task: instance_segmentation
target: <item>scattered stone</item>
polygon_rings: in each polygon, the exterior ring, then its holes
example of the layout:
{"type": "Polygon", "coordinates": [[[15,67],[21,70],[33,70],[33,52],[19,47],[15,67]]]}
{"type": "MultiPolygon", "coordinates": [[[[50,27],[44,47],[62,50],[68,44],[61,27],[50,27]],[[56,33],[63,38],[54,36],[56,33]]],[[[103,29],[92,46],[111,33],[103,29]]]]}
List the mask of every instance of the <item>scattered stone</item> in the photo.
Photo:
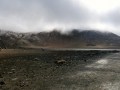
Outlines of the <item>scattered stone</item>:
{"type": "Polygon", "coordinates": [[[0,85],[5,85],[5,82],[4,81],[0,81],[0,85]]]}
{"type": "Polygon", "coordinates": [[[61,65],[66,63],[66,60],[59,60],[55,61],[56,64],[61,65]]]}
{"type": "Polygon", "coordinates": [[[42,48],[41,49],[42,51],[46,51],[42,48]]]}
{"type": "Polygon", "coordinates": [[[0,73],[0,78],[4,78],[3,77],[0,73]]]}
{"type": "Polygon", "coordinates": [[[8,74],[13,74],[13,72],[8,72],[8,74]]]}
{"type": "Polygon", "coordinates": [[[13,78],[12,81],[15,81],[19,78],[13,78]]]}
{"type": "Polygon", "coordinates": [[[85,62],[87,62],[86,58],[84,61],[85,62]]]}
{"type": "Polygon", "coordinates": [[[39,58],[34,58],[34,60],[39,60],[39,58]]]}
{"type": "Polygon", "coordinates": [[[13,71],[15,71],[15,69],[10,69],[13,71]]]}

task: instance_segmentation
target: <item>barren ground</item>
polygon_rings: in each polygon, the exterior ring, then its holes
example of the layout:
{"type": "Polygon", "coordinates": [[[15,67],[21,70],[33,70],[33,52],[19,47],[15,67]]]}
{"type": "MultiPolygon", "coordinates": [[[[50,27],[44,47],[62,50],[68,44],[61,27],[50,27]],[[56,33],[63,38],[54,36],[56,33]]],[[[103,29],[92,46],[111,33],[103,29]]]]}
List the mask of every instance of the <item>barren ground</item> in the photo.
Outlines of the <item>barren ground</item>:
{"type": "Polygon", "coordinates": [[[47,52],[43,53],[41,53],[45,51],[33,51],[33,52],[28,50],[23,52],[24,51],[13,51],[11,54],[11,50],[4,50],[0,52],[1,57],[3,56],[2,52],[6,52],[9,54],[4,54],[4,57],[6,57],[10,54],[9,58],[1,58],[0,63],[0,90],[120,90],[120,62],[120,53],[113,53],[106,51],[59,51],[48,53],[47,52]],[[60,59],[66,60],[66,63],[62,65],[56,65],[54,62],[57,60],[62,60],[60,59]],[[18,57],[14,57],[14,55],[16,56],[18,57]]]}

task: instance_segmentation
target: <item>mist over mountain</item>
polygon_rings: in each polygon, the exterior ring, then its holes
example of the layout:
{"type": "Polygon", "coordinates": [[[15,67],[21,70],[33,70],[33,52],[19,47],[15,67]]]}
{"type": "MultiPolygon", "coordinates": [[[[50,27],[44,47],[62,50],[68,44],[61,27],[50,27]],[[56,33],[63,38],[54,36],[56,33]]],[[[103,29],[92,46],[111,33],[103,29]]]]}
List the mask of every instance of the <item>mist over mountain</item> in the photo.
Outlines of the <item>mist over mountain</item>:
{"type": "Polygon", "coordinates": [[[117,35],[113,33],[109,32],[103,32],[92,30],[83,30],[73,29],[73,30],[67,33],[62,33],[56,30],[50,31],[52,32],[48,32],[30,33],[19,33],[7,31],[0,31],[0,47],[3,48],[119,48],[120,42],[120,36],[117,35]]]}

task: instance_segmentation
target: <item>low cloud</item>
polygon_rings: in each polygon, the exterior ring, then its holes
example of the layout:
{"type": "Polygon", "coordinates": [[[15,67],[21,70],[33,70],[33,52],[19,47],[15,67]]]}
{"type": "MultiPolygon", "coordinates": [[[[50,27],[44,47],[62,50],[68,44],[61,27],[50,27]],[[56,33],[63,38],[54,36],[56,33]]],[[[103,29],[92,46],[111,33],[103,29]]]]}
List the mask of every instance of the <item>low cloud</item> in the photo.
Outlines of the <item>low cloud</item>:
{"type": "Polygon", "coordinates": [[[84,29],[96,29],[104,31],[104,30],[116,32],[114,33],[120,33],[119,31],[120,27],[119,28],[120,21],[120,17],[119,19],[120,13],[119,8],[115,10],[111,11],[110,11],[107,13],[100,14],[100,15],[96,12],[90,10],[89,7],[84,6],[81,2],[80,4],[80,0],[0,0],[0,28],[4,30],[11,30],[19,32],[26,32],[45,31],[45,30],[47,31],[51,30],[55,28],[61,29],[61,30],[65,31],[69,29],[75,28],[84,29]]]}
{"type": "Polygon", "coordinates": [[[93,17],[92,13],[83,6],[78,6],[77,3],[73,3],[73,1],[71,0],[1,0],[0,3],[0,27],[2,28],[14,30],[31,31],[37,30],[39,31],[43,29],[47,29],[61,27],[65,28],[69,27],[70,28],[79,26],[79,27],[89,22],[93,17]]]}
{"type": "Polygon", "coordinates": [[[120,30],[119,32],[120,26],[120,8],[119,7],[115,9],[114,9],[111,11],[107,13],[102,16],[101,15],[100,21],[106,23],[104,24],[109,25],[109,27],[113,28],[108,30],[110,31],[120,35],[120,30]]]}

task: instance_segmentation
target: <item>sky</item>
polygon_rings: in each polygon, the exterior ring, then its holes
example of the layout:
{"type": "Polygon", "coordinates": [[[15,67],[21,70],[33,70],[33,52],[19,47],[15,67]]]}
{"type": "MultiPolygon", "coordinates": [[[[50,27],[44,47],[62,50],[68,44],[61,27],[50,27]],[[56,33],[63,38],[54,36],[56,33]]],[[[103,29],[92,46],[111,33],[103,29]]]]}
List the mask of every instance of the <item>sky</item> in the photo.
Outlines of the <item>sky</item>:
{"type": "Polygon", "coordinates": [[[117,34],[120,35],[120,0],[0,0],[0,29],[5,30],[9,30],[19,32],[33,32],[50,31],[54,29],[58,29],[62,31],[63,32],[65,32],[72,29],[96,30],[103,31],[109,31],[117,34]]]}

